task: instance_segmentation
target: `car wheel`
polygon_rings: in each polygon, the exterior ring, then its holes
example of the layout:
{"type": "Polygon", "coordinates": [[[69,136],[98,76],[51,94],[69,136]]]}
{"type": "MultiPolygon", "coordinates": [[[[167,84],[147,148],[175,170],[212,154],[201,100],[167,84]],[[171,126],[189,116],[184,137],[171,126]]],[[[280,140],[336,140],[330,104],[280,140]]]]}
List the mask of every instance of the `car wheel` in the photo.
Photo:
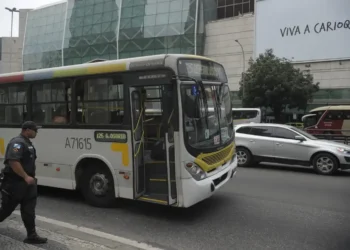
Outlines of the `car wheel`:
{"type": "Polygon", "coordinates": [[[242,147],[238,147],[236,152],[237,156],[238,166],[241,167],[246,167],[250,165],[252,161],[252,155],[248,149],[242,147]]]}
{"type": "Polygon", "coordinates": [[[321,153],[317,155],[316,155],[313,160],[313,166],[316,172],[323,175],[331,175],[335,173],[338,169],[339,168],[339,164],[336,158],[332,155],[328,153],[321,153]]]}

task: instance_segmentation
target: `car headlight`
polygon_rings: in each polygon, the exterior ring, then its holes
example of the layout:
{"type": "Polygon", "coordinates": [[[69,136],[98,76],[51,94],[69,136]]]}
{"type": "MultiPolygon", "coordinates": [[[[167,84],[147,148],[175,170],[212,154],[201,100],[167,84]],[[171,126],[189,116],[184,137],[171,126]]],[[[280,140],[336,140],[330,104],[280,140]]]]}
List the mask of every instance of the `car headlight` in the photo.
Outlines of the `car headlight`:
{"type": "Polygon", "coordinates": [[[338,151],[342,153],[349,153],[349,150],[342,148],[337,148],[338,151]]]}
{"type": "Polygon", "coordinates": [[[188,163],[184,166],[186,166],[186,170],[190,173],[193,178],[198,181],[201,180],[205,179],[207,176],[205,172],[197,165],[193,163],[188,163]]]}

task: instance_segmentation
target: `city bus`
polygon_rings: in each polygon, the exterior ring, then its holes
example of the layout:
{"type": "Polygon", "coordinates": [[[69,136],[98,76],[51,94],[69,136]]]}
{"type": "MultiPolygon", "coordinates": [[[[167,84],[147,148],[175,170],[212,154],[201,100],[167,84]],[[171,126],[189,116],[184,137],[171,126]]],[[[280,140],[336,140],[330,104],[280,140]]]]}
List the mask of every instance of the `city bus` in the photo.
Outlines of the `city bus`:
{"type": "Polygon", "coordinates": [[[234,125],[236,125],[244,123],[261,123],[262,116],[261,113],[261,109],[259,108],[232,108],[232,114],[234,122],[234,125]]]}
{"type": "Polygon", "coordinates": [[[302,121],[304,125],[304,128],[308,133],[316,135],[326,134],[343,135],[349,135],[350,129],[350,105],[341,105],[337,106],[326,106],[320,107],[310,110],[309,114],[303,116],[302,121]]]}
{"type": "Polygon", "coordinates": [[[107,207],[114,203],[116,197],[179,207],[189,207],[211,196],[231,179],[235,175],[237,166],[230,95],[226,73],[222,65],[206,57],[191,55],[167,54],[89,63],[0,75],[0,156],[3,161],[6,145],[10,139],[19,134],[21,124],[27,120],[31,120],[42,126],[33,142],[37,152],[36,171],[38,185],[80,191],[88,204],[100,207],[107,207]]]}

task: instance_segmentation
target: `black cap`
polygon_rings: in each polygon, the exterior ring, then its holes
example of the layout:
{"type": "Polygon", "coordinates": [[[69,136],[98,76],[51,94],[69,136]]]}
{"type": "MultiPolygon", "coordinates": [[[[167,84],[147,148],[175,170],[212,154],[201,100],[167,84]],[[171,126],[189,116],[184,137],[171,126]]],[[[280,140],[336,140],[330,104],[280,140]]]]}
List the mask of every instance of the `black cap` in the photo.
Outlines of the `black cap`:
{"type": "Polygon", "coordinates": [[[22,129],[30,129],[36,131],[40,128],[42,127],[40,126],[38,126],[35,122],[31,121],[27,121],[22,124],[22,129]]]}

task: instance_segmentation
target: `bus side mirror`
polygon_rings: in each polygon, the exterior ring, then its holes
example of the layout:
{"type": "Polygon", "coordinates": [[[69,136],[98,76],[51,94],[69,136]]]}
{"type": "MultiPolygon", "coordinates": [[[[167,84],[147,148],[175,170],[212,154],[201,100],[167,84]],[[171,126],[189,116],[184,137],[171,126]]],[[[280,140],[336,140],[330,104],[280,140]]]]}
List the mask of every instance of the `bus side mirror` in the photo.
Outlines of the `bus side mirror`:
{"type": "Polygon", "coordinates": [[[302,136],[297,135],[296,137],[295,135],[295,139],[300,141],[301,142],[305,141],[305,138],[302,136]]]}

